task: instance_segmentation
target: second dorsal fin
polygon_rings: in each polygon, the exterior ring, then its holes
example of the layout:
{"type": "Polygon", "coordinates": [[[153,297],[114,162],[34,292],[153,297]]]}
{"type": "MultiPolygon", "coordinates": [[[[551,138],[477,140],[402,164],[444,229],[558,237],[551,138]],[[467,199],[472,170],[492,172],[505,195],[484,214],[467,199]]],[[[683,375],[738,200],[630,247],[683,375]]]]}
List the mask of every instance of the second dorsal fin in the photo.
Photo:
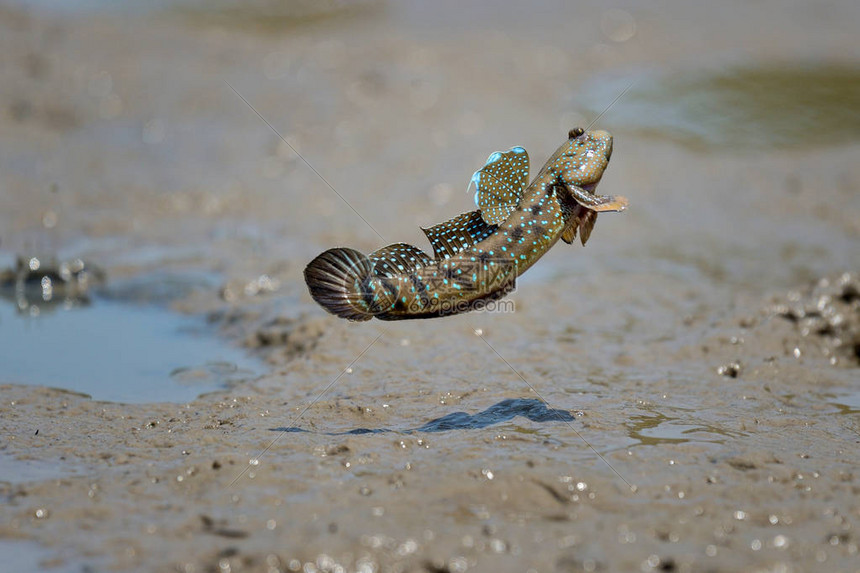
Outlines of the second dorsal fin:
{"type": "Polygon", "coordinates": [[[433,248],[436,260],[440,260],[457,254],[464,249],[473,245],[483,240],[491,234],[497,227],[486,223],[482,218],[480,211],[476,210],[461,214],[445,222],[426,228],[422,228],[433,248]]]}
{"type": "Polygon", "coordinates": [[[529,159],[526,150],[521,147],[514,147],[506,152],[495,152],[490,155],[484,167],[474,173],[472,180],[476,187],[475,202],[481,213],[483,220],[489,224],[498,225],[508,217],[517,206],[528,183],[529,167],[529,159]]]}
{"type": "Polygon", "coordinates": [[[421,267],[426,266],[432,263],[431,257],[419,248],[405,243],[395,243],[372,252],[368,257],[373,265],[373,272],[376,276],[389,277],[414,271],[421,267]]]}

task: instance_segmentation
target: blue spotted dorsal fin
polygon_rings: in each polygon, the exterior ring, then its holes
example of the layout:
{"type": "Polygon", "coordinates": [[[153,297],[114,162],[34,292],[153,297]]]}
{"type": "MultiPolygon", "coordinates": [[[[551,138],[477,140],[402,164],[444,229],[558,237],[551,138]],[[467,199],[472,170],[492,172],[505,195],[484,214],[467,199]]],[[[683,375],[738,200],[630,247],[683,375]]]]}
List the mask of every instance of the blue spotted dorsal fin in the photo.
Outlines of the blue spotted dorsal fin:
{"type": "Polygon", "coordinates": [[[483,220],[480,211],[474,210],[460,215],[440,224],[427,228],[422,228],[433,248],[437,260],[441,260],[457,254],[461,251],[485,239],[496,230],[496,226],[488,224],[483,220]]]}
{"type": "Polygon", "coordinates": [[[475,172],[471,180],[476,186],[475,202],[481,213],[483,220],[489,224],[498,225],[508,217],[517,206],[528,183],[529,169],[529,159],[526,150],[521,147],[514,147],[506,152],[495,152],[489,156],[486,165],[475,172]]]}
{"type": "Polygon", "coordinates": [[[368,256],[373,266],[373,272],[376,276],[389,277],[406,273],[410,273],[433,262],[430,256],[415,246],[404,243],[395,243],[374,251],[368,256]]]}

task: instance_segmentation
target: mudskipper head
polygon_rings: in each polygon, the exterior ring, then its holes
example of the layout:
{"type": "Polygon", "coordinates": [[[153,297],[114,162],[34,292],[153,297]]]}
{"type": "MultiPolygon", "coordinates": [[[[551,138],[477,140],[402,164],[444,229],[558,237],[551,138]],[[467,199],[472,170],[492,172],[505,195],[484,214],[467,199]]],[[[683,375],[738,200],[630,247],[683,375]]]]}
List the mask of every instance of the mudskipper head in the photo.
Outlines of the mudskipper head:
{"type": "Polygon", "coordinates": [[[603,196],[595,194],[596,186],[600,181],[612,155],[613,139],[609,133],[601,130],[587,131],[581,128],[575,128],[569,131],[569,140],[559,148],[547,164],[549,178],[555,183],[554,188],[565,210],[566,226],[561,237],[565,242],[571,243],[578,231],[583,245],[588,240],[599,212],[623,211],[628,205],[626,198],[619,196],[603,196]]]}
{"type": "Polygon", "coordinates": [[[613,139],[608,132],[600,130],[590,132],[578,127],[569,132],[569,140],[561,146],[552,157],[545,168],[554,182],[562,187],[570,197],[580,205],[595,212],[625,210],[628,201],[623,197],[601,196],[595,194],[596,187],[602,177],[612,155],[613,139]]]}
{"type": "Polygon", "coordinates": [[[569,140],[558,149],[551,161],[550,168],[567,185],[581,188],[593,194],[595,188],[608,164],[612,153],[613,139],[609,133],[603,130],[587,131],[578,127],[569,131],[569,140]]]}

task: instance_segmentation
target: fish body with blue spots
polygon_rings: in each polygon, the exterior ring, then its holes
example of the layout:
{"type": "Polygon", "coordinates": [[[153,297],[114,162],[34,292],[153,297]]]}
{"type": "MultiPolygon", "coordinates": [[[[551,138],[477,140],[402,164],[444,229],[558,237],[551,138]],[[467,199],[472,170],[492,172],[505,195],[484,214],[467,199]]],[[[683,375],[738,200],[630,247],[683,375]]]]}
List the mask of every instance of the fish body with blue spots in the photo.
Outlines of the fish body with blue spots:
{"type": "Polygon", "coordinates": [[[312,298],[332,314],[354,321],[368,320],[374,317],[385,320],[441,317],[484,308],[514,290],[517,277],[527,270],[560,239],[571,244],[578,233],[584,246],[601,211],[624,211],[628,202],[624,197],[601,196],[594,193],[612,154],[612,136],[604,131],[588,132],[578,128],[570,130],[568,140],[557,149],[529,185],[529,161],[527,152],[521,147],[491,154],[485,166],[473,175],[476,209],[424,230],[434,250],[433,258],[417,247],[403,243],[391,244],[368,255],[349,248],[336,248],[325,251],[307,265],[304,276],[312,298]]]}

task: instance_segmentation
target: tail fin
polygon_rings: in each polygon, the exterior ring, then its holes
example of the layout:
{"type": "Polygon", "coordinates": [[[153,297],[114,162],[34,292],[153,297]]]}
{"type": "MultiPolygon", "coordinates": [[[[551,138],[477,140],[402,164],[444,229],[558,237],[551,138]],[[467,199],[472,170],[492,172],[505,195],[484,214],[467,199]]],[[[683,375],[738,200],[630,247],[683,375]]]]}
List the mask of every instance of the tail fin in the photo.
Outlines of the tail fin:
{"type": "Polygon", "coordinates": [[[348,248],[334,248],[323,252],[308,264],[303,273],[312,298],[327,311],[342,318],[354,321],[369,321],[374,315],[369,304],[365,301],[362,295],[367,289],[366,283],[373,273],[373,266],[369,258],[361,252],[348,248]]]}

